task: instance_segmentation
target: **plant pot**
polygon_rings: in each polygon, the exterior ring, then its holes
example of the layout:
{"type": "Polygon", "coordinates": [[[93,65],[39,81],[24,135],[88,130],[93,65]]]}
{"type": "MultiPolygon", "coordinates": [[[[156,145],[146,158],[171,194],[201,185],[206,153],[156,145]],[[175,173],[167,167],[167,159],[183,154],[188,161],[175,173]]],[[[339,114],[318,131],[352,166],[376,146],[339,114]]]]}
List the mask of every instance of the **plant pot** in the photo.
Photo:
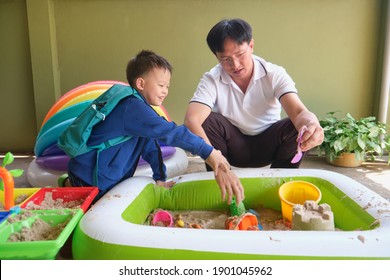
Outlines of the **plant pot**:
{"type": "Polygon", "coordinates": [[[363,161],[361,160],[356,159],[356,157],[354,153],[344,153],[342,154],[333,160],[331,161],[327,155],[326,158],[327,162],[335,166],[342,167],[358,167],[362,165],[363,161]]]}

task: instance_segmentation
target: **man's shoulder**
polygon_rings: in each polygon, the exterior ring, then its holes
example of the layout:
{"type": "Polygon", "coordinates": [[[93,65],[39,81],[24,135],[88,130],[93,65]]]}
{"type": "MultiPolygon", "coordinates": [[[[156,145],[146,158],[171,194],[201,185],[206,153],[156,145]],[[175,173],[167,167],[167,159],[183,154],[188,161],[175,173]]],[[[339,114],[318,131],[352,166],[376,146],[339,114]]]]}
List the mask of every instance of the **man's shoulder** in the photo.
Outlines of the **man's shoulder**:
{"type": "Polygon", "coordinates": [[[257,63],[259,67],[257,68],[262,69],[263,69],[266,75],[270,74],[275,75],[284,75],[284,74],[286,71],[284,67],[266,60],[265,59],[254,55],[254,59],[255,63],[257,63]]]}
{"type": "Polygon", "coordinates": [[[221,68],[220,64],[218,64],[216,65],[207,72],[204,75],[204,76],[215,80],[215,79],[219,79],[220,75],[221,77],[222,71],[222,66],[221,68]]]}
{"type": "Polygon", "coordinates": [[[254,61],[259,64],[267,71],[272,71],[276,69],[281,68],[281,66],[271,62],[261,57],[254,55],[254,61]]]}

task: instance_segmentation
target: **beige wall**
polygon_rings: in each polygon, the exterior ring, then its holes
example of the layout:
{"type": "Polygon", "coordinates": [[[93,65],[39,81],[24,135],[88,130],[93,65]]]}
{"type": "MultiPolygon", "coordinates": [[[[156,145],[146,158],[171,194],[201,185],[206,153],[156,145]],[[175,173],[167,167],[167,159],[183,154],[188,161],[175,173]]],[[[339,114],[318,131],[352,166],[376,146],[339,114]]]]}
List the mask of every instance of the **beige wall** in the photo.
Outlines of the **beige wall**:
{"type": "Polygon", "coordinates": [[[0,152],[9,151],[31,151],[34,146],[36,133],[36,126],[33,84],[31,69],[31,59],[30,55],[28,27],[26,13],[26,3],[22,0],[0,0],[0,83],[1,87],[0,94],[0,152]]]}
{"type": "Polygon", "coordinates": [[[171,82],[170,94],[164,104],[172,119],[180,125],[183,121],[186,107],[203,73],[218,63],[207,47],[205,38],[210,28],[222,18],[243,17],[253,26],[256,54],[270,61],[285,67],[295,81],[301,97],[305,104],[321,118],[329,111],[349,112],[357,117],[375,114],[377,109],[379,68],[382,13],[385,1],[376,0],[329,0],[325,1],[301,0],[164,0],[28,0],[22,1],[0,0],[0,42],[14,38],[8,45],[0,44],[0,54],[10,53],[17,63],[8,59],[6,65],[0,64],[0,82],[13,92],[12,97],[5,97],[5,93],[1,92],[2,100],[7,100],[7,118],[15,124],[7,126],[8,134],[0,130],[0,151],[32,149],[35,143],[32,136],[37,133],[44,117],[59,96],[80,85],[97,80],[125,80],[125,69],[127,61],[142,49],[151,49],[167,58],[174,65],[174,73],[171,82]],[[14,139],[23,137],[20,143],[14,139]]]}

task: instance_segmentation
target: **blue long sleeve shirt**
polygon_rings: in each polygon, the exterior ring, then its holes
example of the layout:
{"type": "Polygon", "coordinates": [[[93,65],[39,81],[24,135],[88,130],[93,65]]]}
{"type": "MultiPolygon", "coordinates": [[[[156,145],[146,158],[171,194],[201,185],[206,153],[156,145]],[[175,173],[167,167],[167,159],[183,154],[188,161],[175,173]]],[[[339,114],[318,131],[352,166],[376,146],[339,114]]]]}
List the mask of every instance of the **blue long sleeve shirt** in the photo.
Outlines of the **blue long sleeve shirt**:
{"type": "MultiPolygon", "coordinates": [[[[118,104],[105,119],[94,127],[87,145],[92,146],[119,136],[133,136],[130,140],[114,146],[100,152],[98,163],[98,187],[101,195],[123,180],[133,176],[138,164],[139,159],[141,155],[150,164],[153,171],[153,178],[156,180],[166,181],[166,168],[164,164],[159,144],[160,141],[167,145],[178,147],[197,155],[204,159],[209,156],[213,148],[209,145],[200,137],[192,133],[183,125],[177,126],[174,122],[169,122],[159,115],[145,102],[133,96],[122,99],[118,104]]],[[[90,185],[93,185],[94,171],[96,163],[96,150],[87,153],[71,159],[68,165],[68,170],[73,174],[90,185]]]]}

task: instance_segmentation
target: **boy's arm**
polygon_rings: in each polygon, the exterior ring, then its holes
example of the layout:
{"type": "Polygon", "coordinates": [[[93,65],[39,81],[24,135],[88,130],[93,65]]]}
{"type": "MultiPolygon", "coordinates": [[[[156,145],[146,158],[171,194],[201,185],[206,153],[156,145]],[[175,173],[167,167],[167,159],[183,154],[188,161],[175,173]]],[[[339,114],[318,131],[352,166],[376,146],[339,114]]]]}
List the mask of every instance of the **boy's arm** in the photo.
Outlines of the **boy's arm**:
{"type": "Polygon", "coordinates": [[[142,156],[145,161],[149,163],[152,169],[153,173],[153,179],[156,181],[165,181],[167,176],[166,171],[166,167],[163,161],[162,153],[160,147],[160,146],[157,141],[152,139],[148,139],[146,144],[143,150],[142,156]]]}
{"type": "Polygon", "coordinates": [[[161,151],[156,140],[150,139],[159,139],[168,145],[179,147],[192,153],[201,156],[214,170],[215,175],[223,197],[223,199],[228,198],[229,204],[234,193],[238,202],[244,198],[244,191],[239,179],[232,171],[227,171],[230,169],[230,165],[220,152],[215,150],[200,137],[191,132],[185,125],[178,126],[173,123],[164,120],[153,112],[151,108],[147,110],[141,110],[146,107],[138,106],[132,108],[133,116],[137,116],[136,120],[126,122],[126,125],[129,129],[129,134],[141,137],[150,138],[144,148],[142,156],[151,166],[153,170],[153,177],[155,181],[166,181],[166,169],[162,159],[161,151]]]}

